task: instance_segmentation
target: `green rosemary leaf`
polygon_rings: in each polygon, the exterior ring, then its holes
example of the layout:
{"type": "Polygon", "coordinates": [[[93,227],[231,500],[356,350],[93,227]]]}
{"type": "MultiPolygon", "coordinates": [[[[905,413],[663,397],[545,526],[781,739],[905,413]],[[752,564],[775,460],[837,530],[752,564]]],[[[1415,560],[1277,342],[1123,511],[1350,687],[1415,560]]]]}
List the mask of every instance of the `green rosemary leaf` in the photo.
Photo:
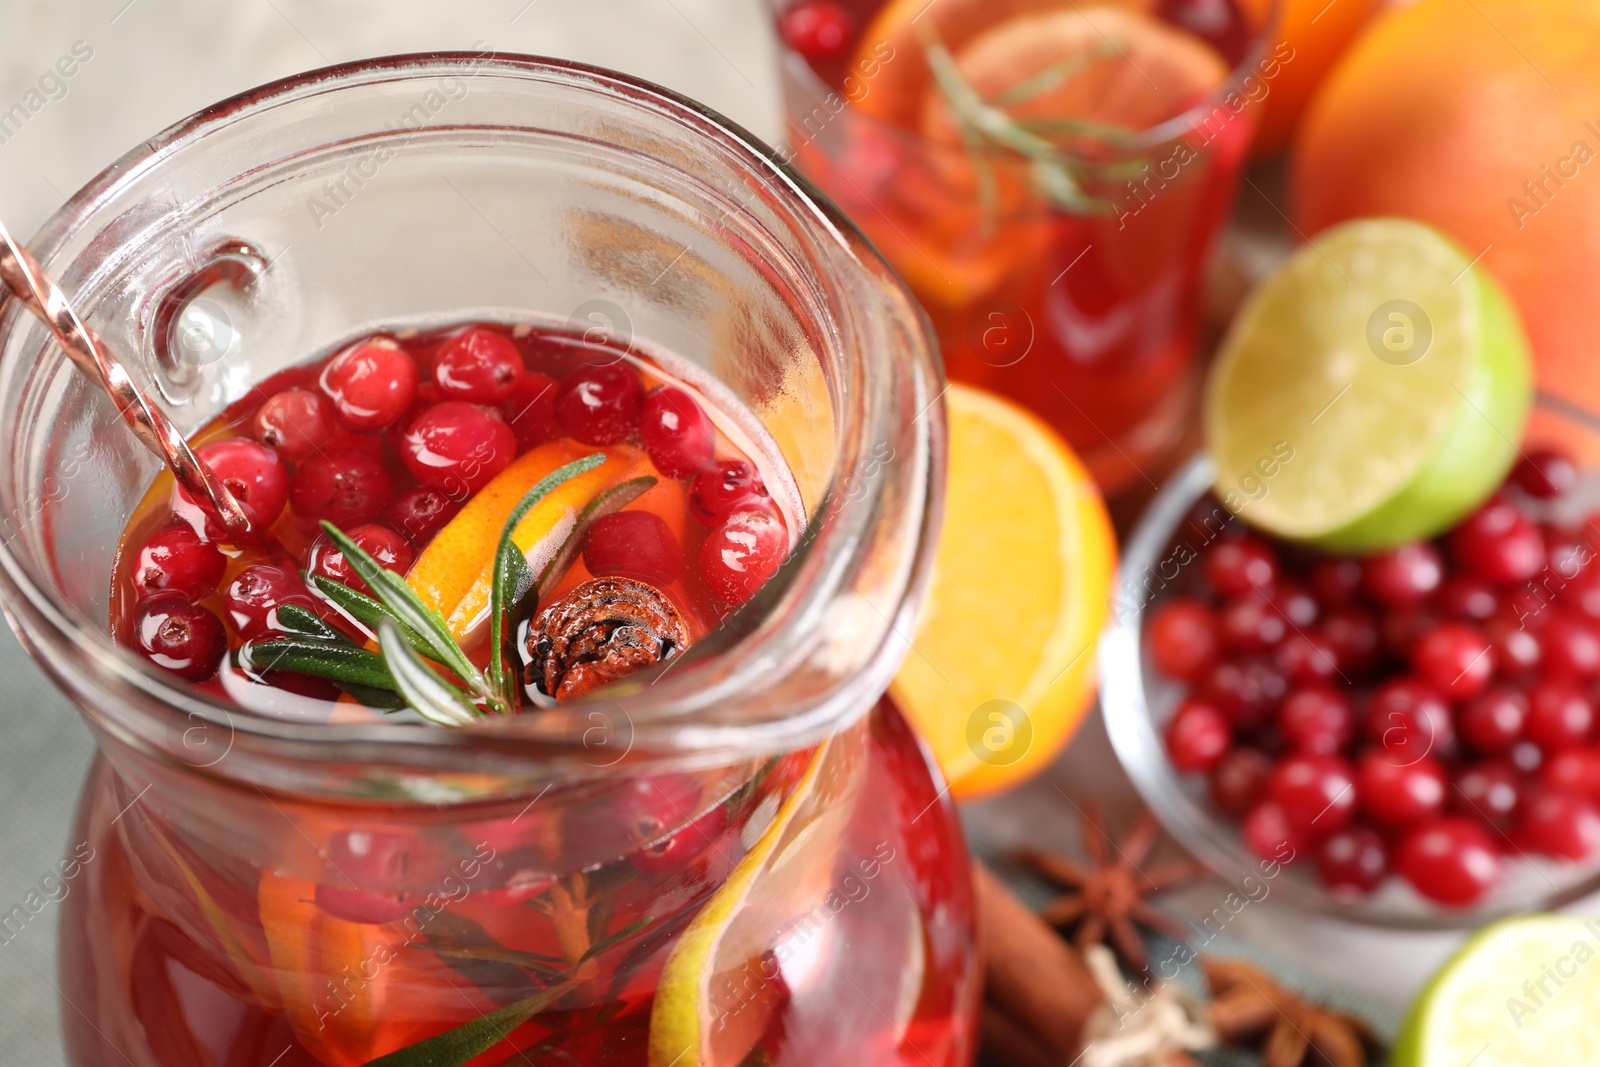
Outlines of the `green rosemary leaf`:
{"type": "Polygon", "coordinates": [[[597,520],[619,510],[656,485],[658,480],[652,476],[643,476],[620,483],[601,493],[584,508],[562,545],[542,569],[534,586],[535,593],[541,598],[560,581],[578,555],[587,532],[597,520]]]}
{"type": "Polygon", "coordinates": [[[586,952],[579,958],[579,964],[599,955],[607,949],[641,931],[656,920],[650,918],[642,918],[592,944],[586,952]]]}
{"type": "Polygon", "coordinates": [[[576,981],[566,981],[548,988],[535,995],[496,1010],[460,1026],[368,1062],[364,1067],[460,1067],[495,1046],[513,1031],[575,987],[576,981]]]}
{"type": "Polygon", "coordinates": [[[603,465],[608,457],[604,452],[597,452],[559,467],[533,485],[511,511],[503,525],[496,549],[491,586],[490,609],[490,653],[487,672],[489,689],[508,711],[517,706],[518,700],[514,685],[514,672],[508,671],[505,663],[504,642],[515,606],[527,593],[533,582],[526,560],[513,538],[514,530],[536,503],[566,481],[603,465]]]}
{"type": "Polygon", "coordinates": [[[493,945],[482,947],[447,947],[429,944],[435,954],[448,959],[494,962],[533,971],[545,978],[563,978],[567,972],[560,967],[566,961],[493,945]]]}
{"type": "Polygon", "coordinates": [[[277,621],[290,634],[347,645],[352,644],[346,635],[320,618],[311,611],[294,604],[283,604],[277,610],[277,621]]]}
{"type": "Polygon", "coordinates": [[[1115,42],[1108,39],[1090,50],[1064,59],[1015,84],[994,99],[995,105],[1008,109],[1027,102],[1066,83],[1091,66],[1119,54],[1121,50],[1115,42]]]}
{"type": "MultiPolygon", "coordinates": [[[[400,576],[384,568],[332,523],[324,520],[321,525],[372,592],[373,596],[395,619],[423,642],[419,651],[450,669],[476,693],[486,696],[491,695],[480,672],[459,646],[444,619],[421,599],[400,576]]],[[[398,640],[413,647],[404,630],[396,627],[398,640]]]]}
{"type": "Polygon", "coordinates": [[[341,684],[352,684],[378,690],[396,691],[398,684],[380,655],[349,644],[338,644],[322,640],[301,638],[278,638],[269,641],[248,642],[235,651],[233,660],[240,669],[252,674],[268,670],[280,670],[326,678],[341,684]]]}
{"type": "Polygon", "coordinates": [[[392,621],[380,620],[378,634],[384,662],[392,676],[397,690],[420,715],[441,725],[453,726],[469,724],[481,718],[481,712],[462,691],[438,675],[409,644],[392,621]]]}
{"type": "Polygon", "coordinates": [[[397,616],[378,601],[328,577],[301,571],[306,582],[346,614],[368,628],[375,636],[380,619],[387,619],[395,623],[406,641],[419,652],[427,656],[433,656],[433,644],[401,621],[397,616]]]}
{"type": "Polygon", "coordinates": [[[374,688],[346,681],[337,683],[341,689],[353,699],[367,708],[384,712],[400,711],[408,706],[406,702],[397,692],[374,688]]]}

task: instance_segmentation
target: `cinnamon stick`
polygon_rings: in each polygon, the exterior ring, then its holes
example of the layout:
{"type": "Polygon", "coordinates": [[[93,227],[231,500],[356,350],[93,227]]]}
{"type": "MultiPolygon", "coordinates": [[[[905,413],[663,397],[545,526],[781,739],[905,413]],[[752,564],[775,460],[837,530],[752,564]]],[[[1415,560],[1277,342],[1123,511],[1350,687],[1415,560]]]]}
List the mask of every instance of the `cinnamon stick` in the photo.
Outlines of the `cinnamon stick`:
{"type": "Polygon", "coordinates": [[[1084,1024],[1103,996],[1080,954],[1006,888],[986,866],[975,862],[974,871],[981,955],[984,963],[984,1046],[1001,1062],[1029,1066],[1045,1056],[1057,1063],[1071,1062],[1081,1049],[1080,1037],[1084,1024]]]}

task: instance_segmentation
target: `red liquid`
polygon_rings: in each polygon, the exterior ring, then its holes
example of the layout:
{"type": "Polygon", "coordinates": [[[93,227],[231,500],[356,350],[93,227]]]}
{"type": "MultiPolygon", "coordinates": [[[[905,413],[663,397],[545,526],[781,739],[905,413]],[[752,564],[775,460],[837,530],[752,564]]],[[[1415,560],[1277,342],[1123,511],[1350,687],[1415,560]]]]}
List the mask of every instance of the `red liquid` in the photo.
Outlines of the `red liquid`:
{"type": "MultiPolygon", "coordinates": [[[[879,111],[883,96],[898,92],[916,38],[876,33],[871,26],[882,0],[848,0],[856,39],[811,66],[835,93],[824,101],[790,83],[790,121],[785,132],[800,166],[852,217],[906,278],[934,323],[950,376],[997,391],[1037,411],[1077,448],[1103,487],[1112,491],[1140,478],[1139,468],[1159,457],[1184,430],[1194,395],[1202,270],[1231,201],[1259,108],[1220,105],[1178,136],[1141,149],[1092,149],[1104,165],[1074,172],[1084,192],[1099,203],[1098,214],[1063,211],[1033,191],[1022,157],[995,156],[1001,191],[998,211],[982,207],[967,155],[959,143],[935,144],[920,129],[884,122],[879,111]]],[[[1154,16],[1204,44],[1229,67],[1241,61],[1251,34],[1232,2],[1196,2],[1164,3],[1154,16]]],[[[942,40],[953,55],[988,23],[962,15],[965,38],[942,40]]],[[[1204,98],[1185,95],[1154,121],[1174,118],[1204,98]]],[[[995,18],[1013,9],[1046,10],[1052,4],[994,5],[995,18]]],[[[925,21],[955,18],[934,5],[925,21]]]]}

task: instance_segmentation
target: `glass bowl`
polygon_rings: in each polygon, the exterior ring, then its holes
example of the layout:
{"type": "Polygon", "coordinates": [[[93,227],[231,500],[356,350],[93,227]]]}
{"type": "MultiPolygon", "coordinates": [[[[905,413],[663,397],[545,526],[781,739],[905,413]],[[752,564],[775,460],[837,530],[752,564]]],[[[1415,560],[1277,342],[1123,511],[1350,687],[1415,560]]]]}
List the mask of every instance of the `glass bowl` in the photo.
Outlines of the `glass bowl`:
{"type": "MultiPolygon", "coordinates": [[[[1413,929],[1466,929],[1503,916],[1556,908],[1600,890],[1600,853],[1580,862],[1558,862],[1525,855],[1505,838],[1506,859],[1499,881],[1475,906],[1448,909],[1425,900],[1393,872],[1371,895],[1355,898],[1324,888],[1307,856],[1279,870],[1264,870],[1262,861],[1244,845],[1238,822],[1211,805],[1203,774],[1180,774],[1168,760],[1163,737],[1166,724],[1184,695],[1184,684],[1163,677],[1153,666],[1141,639],[1150,607],[1192,586],[1201,548],[1238,520],[1216,503],[1216,521],[1189,522],[1213,485],[1215,468],[1209,456],[1199,455],[1182,467],[1154,498],[1127,542],[1108,625],[1099,649],[1104,717],[1113,748],[1144,802],[1179,843],[1219,875],[1230,880],[1274,878],[1274,893],[1298,908],[1364,924],[1413,929]]],[[[1550,518],[1575,518],[1600,506],[1600,416],[1567,400],[1541,393],[1524,436],[1523,450],[1558,446],[1576,459],[1583,474],[1577,487],[1553,507],[1550,518]]]]}

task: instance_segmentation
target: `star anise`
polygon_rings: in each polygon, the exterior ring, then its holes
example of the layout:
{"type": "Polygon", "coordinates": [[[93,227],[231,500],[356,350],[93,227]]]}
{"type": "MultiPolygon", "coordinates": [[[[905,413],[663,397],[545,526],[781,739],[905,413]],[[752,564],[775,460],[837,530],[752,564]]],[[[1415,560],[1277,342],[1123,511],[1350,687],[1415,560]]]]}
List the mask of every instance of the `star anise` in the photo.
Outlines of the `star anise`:
{"type": "Polygon", "coordinates": [[[1224,1042],[1235,1045],[1259,1045],[1264,1067],[1366,1067],[1370,1053],[1381,1052],[1382,1042],[1362,1020],[1308,1000],[1282,987],[1266,972],[1238,959],[1200,958],[1213,996],[1212,1021],[1224,1042]]]}
{"type": "Polygon", "coordinates": [[[1029,847],[1019,851],[1018,859],[1045,878],[1072,891],[1055,898],[1040,912],[1043,919],[1064,932],[1072,927],[1072,941],[1081,950],[1108,939],[1122,961],[1136,972],[1147,971],[1149,962],[1139,925],[1185,942],[1191,933],[1185,924],[1157,910],[1143,898],[1204,876],[1207,869],[1194,861],[1182,860],[1155,865],[1146,870],[1139,868],[1156,843],[1160,827],[1149,813],[1143,813],[1119,844],[1113,842],[1102,828],[1097,807],[1086,803],[1079,811],[1082,818],[1082,839],[1093,869],[1086,869],[1069,858],[1029,847]]]}
{"type": "Polygon", "coordinates": [[[691,643],[687,626],[674,604],[660,589],[641,581],[620,577],[606,577],[585,582],[560,599],[541,609],[532,621],[527,637],[528,668],[526,680],[559,701],[572,700],[616,679],[664,661],[683,651],[691,643]]]}

